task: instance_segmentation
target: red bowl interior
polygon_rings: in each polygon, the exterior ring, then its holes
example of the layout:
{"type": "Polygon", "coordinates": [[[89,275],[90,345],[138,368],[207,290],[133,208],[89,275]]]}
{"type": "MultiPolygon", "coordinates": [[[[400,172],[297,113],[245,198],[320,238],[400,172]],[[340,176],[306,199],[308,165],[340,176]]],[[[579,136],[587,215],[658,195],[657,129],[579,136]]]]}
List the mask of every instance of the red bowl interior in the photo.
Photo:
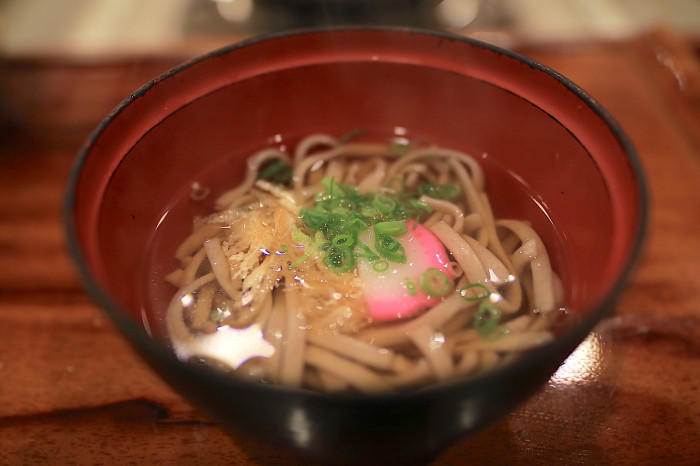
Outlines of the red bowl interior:
{"type": "Polygon", "coordinates": [[[590,313],[614,290],[638,247],[643,214],[639,174],[619,133],[578,88],[540,66],[475,43],[442,36],[403,31],[369,30],[342,30],[291,35],[230,48],[183,66],[151,83],[132,96],[98,129],[84,152],[71,207],[78,247],[88,270],[106,293],[140,322],[144,316],[157,327],[172,289],[163,282],[164,275],[174,268],[173,250],[189,231],[193,216],[207,214],[217,193],[236,184],[242,178],[246,156],[267,145],[290,146],[301,137],[318,131],[338,136],[357,127],[368,130],[365,138],[384,141],[404,129],[408,137],[464,151],[480,159],[486,171],[488,192],[497,217],[528,218],[545,239],[555,267],[563,277],[568,305],[579,313],[590,313]],[[195,181],[212,189],[213,195],[201,202],[189,201],[190,185],[195,181]]]}

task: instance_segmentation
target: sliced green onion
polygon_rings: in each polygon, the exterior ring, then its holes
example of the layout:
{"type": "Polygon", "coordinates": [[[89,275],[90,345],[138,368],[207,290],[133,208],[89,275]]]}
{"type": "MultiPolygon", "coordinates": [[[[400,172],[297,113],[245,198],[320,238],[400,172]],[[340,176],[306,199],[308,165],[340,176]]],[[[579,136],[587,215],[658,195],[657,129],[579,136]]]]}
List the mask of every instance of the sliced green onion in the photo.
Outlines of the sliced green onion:
{"type": "Polygon", "coordinates": [[[309,228],[320,231],[323,226],[328,224],[330,217],[330,213],[325,213],[317,209],[301,209],[299,214],[309,228]]]}
{"type": "Polygon", "coordinates": [[[463,287],[459,290],[459,294],[467,301],[479,301],[485,299],[489,297],[491,293],[489,289],[484,285],[480,283],[472,283],[463,287]],[[478,288],[483,293],[475,295],[474,294],[478,288]]]}
{"type": "Polygon", "coordinates": [[[290,182],[293,171],[292,167],[282,160],[275,160],[266,167],[266,168],[259,172],[258,177],[260,179],[272,181],[281,184],[287,184],[290,182]]]}
{"type": "Polygon", "coordinates": [[[389,267],[389,263],[385,260],[379,260],[373,263],[373,269],[377,272],[382,272],[386,271],[389,267]]]}
{"type": "Polygon", "coordinates": [[[367,229],[368,225],[363,221],[359,218],[355,218],[345,224],[347,230],[357,234],[367,229]]]}
{"type": "MultiPolygon", "coordinates": [[[[292,237],[298,243],[307,244],[313,242],[313,250],[319,250],[326,265],[337,272],[346,270],[361,257],[373,262],[383,258],[390,262],[406,263],[406,250],[395,238],[407,232],[406,220],[413,219],[417,222],[424,214],[432,211],[430,207],[414,198],[418,193],[410,193],[403,190],[397,193],[359,193],[355,188],[338,182],[332,177],[322,179],[322,190],[316,193],[314,207],[300,209],[300,216],[304,226],[293,233],[292,237]],[[373,249],[358,242],[358,235],[372,226],[376,241],[373,249]],[[308,238],[310,232],[315,232],[315,239],[308,238]],[[340,249],[348,250],[343,253],[340,249]]],[[[296,266],[311,255],[307,252],[303,258],[296,261],[292,265],[296,266]]]]}
{"type": "Polygon", "coordinates": [[[474,329],[484,338],[489,337],[499,326],[499,321],[502,313],[489,301],[484,301],[479,305],[478,309],[474,315],[474,329]]]}
{"type": "Polygon", "coordinates": [[[333,247],[346,248],[351,248],[355,243],[355,239],[352,235],[348,234],[342,234],[335,236],[331,243],[333,247]]]}
{"type": "Polygon", "coordinates": [[[375,248],[380,255],[389,260],[400,263],[405,263],[406,261],[405,248],[395,239],[387,235],[376,235],[375,248]]]}
{"type": "Polygon", "coordinates": [[[438,199],[449,200],[453,200],[457,198],[461,195],[462,191],[459,185],[449,183],[447,184],[439,184],[421,183],[418,190],[419,194],[424,195],[438,199]]]}
{"type": "Polygon", "coordinates": [[[376,217],[380,215],[380,211],[375,207],[373,205],[365,204],[360,207],[360,213],[365,216],[368,217],[376,217]]]}
{"type": "Polygon", "coordinates": [[[358,242],[355,249],[360,248],[362,251],[362,253],[355,252],[355,258],[366,258],[370,262],[378,260],[379,256],[372,251],[368,246],[361,242],[358,242]]]}
{"type": "Polygon", "coordinates": [[[418,200],[414,199],[409,199],[409,204],[413,207],[426,213],[430,213],[434,210],[430,206],[418,200]]]}
{"type": "Polygon", "coordinates": [[[416,289],[414,284],[410,278],[406,277],[405,279],[404,277],[404,284],[410,296],[414,296],[416,293],[416,289]]]}
{"type": "Polygon", "coordinates": [[[324,194],[326,194],[328,199],[337,199],[346,195],[345,191],[342,184],[336,182],[334,177],[329,178],[323,178],[322,183],[326,189],[324,194]]]}
{"type": "Polygon", "coordinates": [[[381,244],[382,251],[394,252],[399,251],[402,246],[397,240],[386,235],[378,236],[381,244]]]}
{"type": "Polygon", "coordinates": [[[396,201],[387,196],[380,194],[374,196],[373,205],[380,213],[384,214],[388,214],[392,213],[395,209],[397,205],[396,201]]]}
{"type": "Polygon", "coordinates": [[[354,268],[356,265],[355,257],[351,249],[345,248],[329,247],[323,259],[325,265],[337,274],[341,274],[354,268]]]}
{"type": "Polygon", "coordinates": [[[408,230],[405,222],[401,221],[388,221],[374,224],[374,232],[378,235],[400,236],[406,234],[408,230]]]}
{"type": "Polygon", "coordinates": [[[419,284],[421,288],[427,295],[435,297],[440,297],[449,293],[453,284],[447,275],[443,272],[435,268],[428,268],[419,278],[419,284]]]}

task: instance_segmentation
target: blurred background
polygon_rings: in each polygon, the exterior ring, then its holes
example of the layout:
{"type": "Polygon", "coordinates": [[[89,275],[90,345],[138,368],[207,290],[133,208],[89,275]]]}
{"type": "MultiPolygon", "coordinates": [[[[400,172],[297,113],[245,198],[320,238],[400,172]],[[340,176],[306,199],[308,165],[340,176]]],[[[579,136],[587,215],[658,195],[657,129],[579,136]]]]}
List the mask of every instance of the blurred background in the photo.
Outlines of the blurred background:
{"type": "Polygon", "coordinates": [[[569,43],[575,41],[596,39],[617,40],[636,35],[657,27],[667,27],[685,34],[700,34],[700,1],[694,0],[237,0],[1,0],[0,5],[0,53],[9,56],[37,55],[101,56],[105,55],[163,53],[182,54],[229,42],[239,36],[312,25],[335,24],[402,24],[441,29],[470,34],[508,46],[514,41],[569,43]]]}
{"type": "Polygon", "coordinates": [[[695,45],[700,34],[700,0],[0,0],[0,126],[17,130],[28,127],[63,136],[65,129],[93,127],[100,118],[124,97],[154,76],[187,59],[252,35],[314,25],[347,24],[383,24],[416,26],[454,32],[520,51],[533,47],[575,47],[594,42],[620,42],[656,31],[667,31],[678,37],[691,37],[695,45]]]}

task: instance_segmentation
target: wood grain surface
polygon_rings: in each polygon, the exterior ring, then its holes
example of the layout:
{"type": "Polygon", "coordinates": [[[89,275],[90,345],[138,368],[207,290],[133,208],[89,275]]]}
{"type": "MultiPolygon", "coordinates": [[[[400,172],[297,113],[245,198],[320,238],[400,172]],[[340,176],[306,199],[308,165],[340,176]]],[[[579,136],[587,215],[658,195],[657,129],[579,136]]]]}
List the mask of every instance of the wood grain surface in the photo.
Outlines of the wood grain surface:
{"type": "MultiPolygon", "coordinates": [[[[61,220],[61,205],[67,175],[80,144],[102,115],[137,86],[176,62],[170,57],[93,64],[18,60],[0,62],[0,399],[0,464],[305,464],[304,459],[282,458],[273,451],[244,451],[236,441],[171,390],[141,360],[103,314],[83,293],[65,249],[61,220]]],[[[611,44],[584,44],[562,48],[525,48],[521,51],[572,78],[608,109],[632,139],[647,172],[651,197],[651,220],[647,246],[635,274],[616,309],[577,350],[535,397],[497,424],[448,448],[433,464],[698,464],[700,456],[700,76],[697,50],[691,42],[661,30],[633,41],[611,44]]]]}

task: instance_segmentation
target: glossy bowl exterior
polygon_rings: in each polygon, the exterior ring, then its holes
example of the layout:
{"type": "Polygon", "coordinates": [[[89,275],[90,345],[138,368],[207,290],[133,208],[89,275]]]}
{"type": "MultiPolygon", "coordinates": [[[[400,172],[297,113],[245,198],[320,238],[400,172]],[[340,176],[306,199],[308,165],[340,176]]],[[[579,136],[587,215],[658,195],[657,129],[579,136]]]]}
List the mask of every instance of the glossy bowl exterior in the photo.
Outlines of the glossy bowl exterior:
{"type": "Polygon", "coordinates": [[[625,136],[601,107],[575,85],[553,71],[523,57],[475,41],[437,33],[398,29],[351,28],[298,32],[252,40],[207,55],[164,74],[133,94],[99,125],[80,154],[70,184],[66,204],[66,222],[70,248],[89,292],[104,308],[137,349],[165,380],[237,435],[326,460],[399,461],[428,459],[453,440],[502,416],[540,387],[614,303],[639,253],[646,220],[646,193],[640,165],[625,136]],[[568,304],[581,316],[576,325],[551,344],[531,352],[512,365],[477,378],[434,385],[414,392],[371,396],[329,395],[238,381],[202,367],[180,363],[163,343],[150,338],[141,325],[142,311],[151,317],[173,290],[158,284],[173,265],[173,249],[186,233],[193,215],[206,213],[212,200],[199,204],[183,202],[193,181],[203,181],[215,191],[235,185],[242,177],[246,156],[268,144],[287,145],[314,131],[339,135],[358,126],[386,137],[398,133],[469,152],[481,158],[487,173],[487,188],[498,216],[531,219],[552,251],[553,261],[564,278],[568,304]],[[165,224],[171,233],[153,247],[154,232],[165,224]],[[144,285],[154,284],[155,291],[144,292],[144,285]]]}

